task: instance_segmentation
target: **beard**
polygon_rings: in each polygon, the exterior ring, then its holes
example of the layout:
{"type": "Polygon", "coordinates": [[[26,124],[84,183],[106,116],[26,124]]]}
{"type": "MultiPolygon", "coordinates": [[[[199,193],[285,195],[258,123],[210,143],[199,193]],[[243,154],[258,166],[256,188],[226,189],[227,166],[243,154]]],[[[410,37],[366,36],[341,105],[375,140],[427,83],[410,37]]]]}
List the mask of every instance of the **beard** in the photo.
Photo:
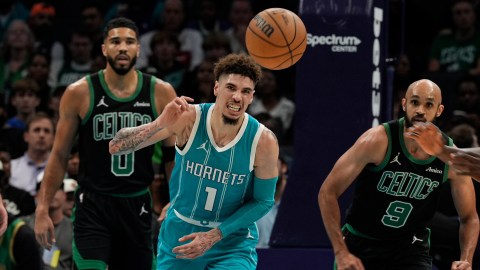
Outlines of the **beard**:
{"type": "Polygon", "coordinates": [[[137,58],[135,55],[131,60],[130,65],[126,66],[117,66],[115,61],[111,56],[107,56],[107,61],[114,71],[116,73],[119,75],[124,75],[129,72],[136,63],[137,58]]]}
{"type": "Polygon", "coordinates": [[[239,121],[239,119],[233,119],[229,118],[224,115],[222,115],[223,117],[222,116],[224,124],[229,125],[236,125],[239,121]]]}

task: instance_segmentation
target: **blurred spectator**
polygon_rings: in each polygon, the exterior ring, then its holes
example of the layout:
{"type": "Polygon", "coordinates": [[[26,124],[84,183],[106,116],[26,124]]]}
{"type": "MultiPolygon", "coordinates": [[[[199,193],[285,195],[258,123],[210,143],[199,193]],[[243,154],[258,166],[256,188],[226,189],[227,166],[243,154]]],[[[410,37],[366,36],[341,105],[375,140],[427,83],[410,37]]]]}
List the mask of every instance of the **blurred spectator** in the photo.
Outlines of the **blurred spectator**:
{"type": "Polygon", "coordinates": [[[9,92],[14,82],[22,78],[26,77],[29,63],[34,47],[34,39],[33,34],[25,21],[17,20],[12,22],[7,30],[2,43],[0,54],[0,92],[6,92],[7,94],[4,98],[9,98],[9,92]]]}
{"type": "Polygon", "coordinates": [[[11,159],[10,155],[3,146],[0,149],[0,160],[3,165],[2,169],[0,171],[0,193],[3,198],[3,203],[4,203],[8,213],[16,217],[21,216],[28,215],[35,212],[35,204],[34,197],[27,192],[21,189],[14,187],[9,184],[9,180],[11,175],[11,159]]]}
{"type": "Polygon", "coordinates": [[[451,129],[452,127],[462,123],[467,123],[473,126],[477,131],[477,135],[480,130],[480,90],[478,80],[476,77],[467,75],[461,78],[457,83],[455,89],[455,98],[453,104],[453,108],[452,115],[449,116],[446,121],[446,125],[447,130],[451,129]]]}
{"type": "Polygon", "coordinates": [[[222,32],[228,29],[229,23],[221,19],[218,13],[217,5],[217,1],[213,0],[200,0],[194,2],[194,9],[196,12],[195,17],[188,21],[188,27],[198,30],[202,35],[205,39],[210,33],[217,32],[222,32]]]}
{"type": "Polygon", "coordinates": [[[99,1],[86,1],[83,5],[80,11],[81,15],[81,26],[89,35],[92,41],[93,48],[100,48],[103,43],[104,14],[99,1]]]}
{"type": "Polygon", "coordinates": [[[229,20],[232,26],[225,31],[230,40],[231,48],[232,52],[236,53],[247,52],[245,42],[245,38],[246,30],[250,21],[254,15],[251,4],[250,0],[232,0],[231,4],[229,16],[229,20]]]}
{"type": "Polygon", "coordinates": [[[60,87],[56,87],[52,94],[50,96],[48,104],[48,114],[52,120],[54,124],[55,127],[57,123],[59,118],[59,109],[61,97],[62,97],[66,89],[66,86],[58,86],[60,87]]]}
{"type": "MultiPolygon", "coordinates": [[[[55,192],[52,202],[49,207],[48,213],[53,223],[54,227],[55,242],[50,251],[39,246],[39,251],[43,256],[44,270],[68,270],[72,269],[73,261],[72,252],[73,230],[72,221],[64,215],[64,209],[66,201],[66,194],[64,191],[63,186],[55,192]]],[[[35,220],[35,213],[22,218],[33,231],[35,220]]]]}
{"type": "Polygon", "coordinates": [[[171,84],[176,89],[180,88],[184,80],[185,74],[187,71],[187,67],[176,59],[180,49],[180,43],[175,34],[167,31],[158,31],[152,37],[150,46],[152,53],[149,59],[149,66],[141,70],[155,76],[171,84]]]}
{"type": "Polygon", "coordinates": [[[39,90],[37,83],[32,79],[22,79],[14,82],[11,96],[11,104],[15,110],[15,115],[6,121],[6,127],[11,128],[15,128],[25,130],[27,121],[31,116],[35,114],[36,110],[40,103],[39,90]]]}
{"type": "Polygon", "coordinates": [[[213,62],[217,62],[220,58],[225,56],[231,53],[230,39],[222,32],[210,32],[205,38],[202,45],[203,51],[204,49],[205,59],[213,62]]]}
{"type": "Polygon", "coordinates": [[[277,117],[273,117],[270,113],[266,112],[262,112],[257,114],[253,115],[255,119],[256,119],[261,123],[263,124],[275,134],[280,145],[284,144],[285,133],[283,127],[283,125],[281,119],[277,117]]]}
{"type": "Polygon", "coordinates": [[[3,40],[6,30],[14,20],[20,20],[27,21],[28,19],[29,13],[27,9],[22,2],[13,0],[2,0],[0,3],[0,40],[3,40]]]}
{"type": "Polygon", "coordinates": [[[185,10],[185,6],[182,0],[165,0],[164,7],[160,24],[156,29],[141,35],[140,39],[141,47],[141,52],[136,66],[141,69],[148,65],[148,59],[152,53],[150,46],[153,35],[158,31],[162,30],[170,32],[178,36],[178,40],[180,41],[180,51],[177,59],[184,64],[189,67],[189,70],[193,70],[203,59],[204,56],[202,48],[203,39],[201,33],[197,30],[185,27],[186,17],[185,10]]]}
{"type": "Polygon", "coordinates": [[[193,98],[195,103],[214,103],[216,98],[213,92],[214,85],[215,81],[213,70],[214,70],[214,63],[204,59],[196,69],[193,72],[189,73],[188,77],[185,81],[190,83],[183,89],[182,88],[180,93],[193,98]]]}
{"type": "Polygon", "coordinates": [[[65,216],[71,218],[74,205],[74,194],[77,188],[78,184],[76,180],[71,178],[67,178],[63,180],[63,191],[65,192],[66,198],[65,202],[63,206],[63,213],[65,216]]]}
{"type": "Polygon", "coordinates": [[[278,167],[279,175],[278,180],[276,184],[275,198],[275,203],[272,209],[263,217],[256,222],[258,228],[259,240],[256,248],[269,248],[269,243],[271,234],[276,218],[280,204],[284,191],[286,187],[288,175],[288,165],[283,157],[279,157],[278,162],[278,167]]]}
{"type": "Polygon", "coordinates": [[[457,0],[453,2],[452,10],[453,22],[454,24],[453,29],[443,30],[435,39],[431,48],[428,71],[433,72],[464,72],[473,75],[480,75],[480,35],[476,28],[476,17],[474,5],[470,0],[457,0]]]}
{"type": "Polygon", "coordinates": [[[16,159],[12,160],[10,184],[20,189],[22,189],[28,192],[33,196],[37,193],[40,182],[53,144],[54,134],[54,128],[52,120],[44,113],[37,113],[28,120],[26,129],[24,135],[24,140],[27,142],[28,146],[27,150],[23,156],[16,159]]]}
{"type": "MultiPolygon", "coordinates": [[[[30,12],[29,25],[30,26],[35,38],[35,50],[44,53],[49,59],[48,64],[55,63],[61,63],[63,60],[65,55],[63,44],[59,40],[59,38],[54,28],[56,13],[56,9],[52,4],[45,2],[40,2],[33,5],[30,12]]],[[[47,82],[52,83],[54,78],[49,78],[47,82]]]]}
{"type": "Polygon", "coordinates": [[[0,269],[13,270],[43,270],[43,264],[39,249],[39,246],[36,241],[34,232],[22,219],[9,215],[8,220],[8,225],[7,230],[0,239],[0,269]]]}
{"type": "Polygon", "coordinates": [[[295,104],[281,93],[279,88],[278,88],[276,75],[273,71],[265,69],[264,68],[262,77],[256,88],[254,99],[248,110],[251,115],[255,115],[264,112],[268,112],[271,116],[279,118],[282,122],[284,131],[287,131],[290,127],[294,116],[295,108],[295,104]]]}
{"type": "Polygon", "coordinates": [[[77,30],[72,33],[68,47],[68,58],[62,63],[61,67],[52,67],[51,71],[56,81],[53,87],[66,86],[80,79],[91,72],[92,66],[92,54],[93,46],[92,41],[88,33],[81,30],[77,30]]]}
{"type": "Polygon", "coordinates": [[[33,54],[31,62],[28,68],[28,72],[27,77],[33,79],[37,84],[39,88],[38,95],[40,99],[40,103],[38,107],[37,106],[37,111],[42,111],[47,112],[49,96],[50,98],[51,88],[49,84],[50,66],[50,58],[48,54],[38,51],[33,54]]]}
{"type": "Polygon", "coordinates": [[[396,62],[395,69],[393,85],[393,119],[399,118],[403,116],[403,112],[402,108],[401,101],[405,94],[408,87],[413,81],[418,80],[412,75],[412,71],[409,57],[405,54],[403,54],[398,57],[398,61],[396,62]]]}

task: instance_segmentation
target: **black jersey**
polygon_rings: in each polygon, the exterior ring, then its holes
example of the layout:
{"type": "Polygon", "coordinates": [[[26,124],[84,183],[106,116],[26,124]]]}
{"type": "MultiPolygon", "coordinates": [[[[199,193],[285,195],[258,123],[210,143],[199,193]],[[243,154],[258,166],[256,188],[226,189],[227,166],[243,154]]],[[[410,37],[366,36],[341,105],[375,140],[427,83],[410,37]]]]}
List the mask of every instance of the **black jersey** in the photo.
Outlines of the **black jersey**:
{"type": "Polygon", "coordinates": [[[138,83],[135,93],[129,98],[118,98],[113,95],[105,82],[103,71],[96,73],[86,77],[90,91],[90,103],[89,110],[79,128],[79,147],[80,163],[78,180],[80,185],[87,189],[103,193],[118,194],[130,194],[138,192],[149,186],[153,179],[152,157],[153,153],[153,147],[147,147],[126,155],[110,155],[109,150],[109,142],[121,128],[137,126],[148,123],[157,117],[154,101],[154,92],[155,80],[152,76],[138,72],[138,83]]]}
{"type": "MultiPolygon", "coordinates": [[[[442,184],[447,181],[449,166],[436,157],[432,157],[426,160],[420,160],[413,157],[406,148],[403,135],[404,125],[404,118],[383,124],[388,137],[389,144],[384,160],[377,166],[370,164],[366,166],[357,179],[352,205],[347,214],[347,224],[364,236],[380,239],[397,239],[407,236],[411,237],[412,233],[426,227],[427,222],[433,215],[435,211],[442,184]]],[[[449,145],[453,145],[451,139],[445,136],[449,145]]]]}

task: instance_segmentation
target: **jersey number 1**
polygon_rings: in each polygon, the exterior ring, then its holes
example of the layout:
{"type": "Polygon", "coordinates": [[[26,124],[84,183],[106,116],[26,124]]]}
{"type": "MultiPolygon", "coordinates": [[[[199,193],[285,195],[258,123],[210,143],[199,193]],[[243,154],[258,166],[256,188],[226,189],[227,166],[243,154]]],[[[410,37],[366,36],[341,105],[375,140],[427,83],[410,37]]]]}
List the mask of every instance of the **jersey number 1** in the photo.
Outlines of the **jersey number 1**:
{"type": "Polygon", "coordinates": [[[116,176],[130,176],[134,171],[134,152],[131,153],[123,155],[112,155],[111,158],[111,172],[116,176]]]}

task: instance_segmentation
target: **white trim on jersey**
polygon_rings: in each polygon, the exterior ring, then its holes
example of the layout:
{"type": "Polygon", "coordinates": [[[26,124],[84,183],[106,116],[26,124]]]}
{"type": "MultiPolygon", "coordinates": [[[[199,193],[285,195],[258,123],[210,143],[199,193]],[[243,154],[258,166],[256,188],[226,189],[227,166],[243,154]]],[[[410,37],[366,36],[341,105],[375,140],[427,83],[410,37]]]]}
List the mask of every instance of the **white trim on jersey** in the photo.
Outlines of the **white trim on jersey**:
{"type": "Polygon", "coordinates": [[[211,125],[211,117],[215,104],[213,104],[209,109],[207,116],[206,123],[207,133],[212,145],[218,152],[222,152],[227,150],[236,144],[242,137],[244,133],[247,126],[249,117],[245,112],[244,116],[244,120],[240,129],[235,138],[230,142],[223,147],[219,147],[216,143],[214,139],[214,138],[211,125]]]}
{"type": "Polygon", "coordinates": [[[251,172],[254,168],[254,164],[256,153],[256,149],[261,135],[265,127],[263,124],[259,124],[259,126],[255,135],[254,139],[252,143],[252,148],[250,154],[250,162],[249,169],[251,172]]]}
{"type": "Polygon", "coordinates": [[[182,149],[181,149],[175,144],[176,149],[179,154],[183,156],[184,155],[187,153],[193,142],[195,138],[196,132],[197,132],[201,117],[201,109],[199,105],[194,105],[194,107],[196,111],[196,117],[195,122],[193,126],[187,142],[184,148],[182,149]]]}

